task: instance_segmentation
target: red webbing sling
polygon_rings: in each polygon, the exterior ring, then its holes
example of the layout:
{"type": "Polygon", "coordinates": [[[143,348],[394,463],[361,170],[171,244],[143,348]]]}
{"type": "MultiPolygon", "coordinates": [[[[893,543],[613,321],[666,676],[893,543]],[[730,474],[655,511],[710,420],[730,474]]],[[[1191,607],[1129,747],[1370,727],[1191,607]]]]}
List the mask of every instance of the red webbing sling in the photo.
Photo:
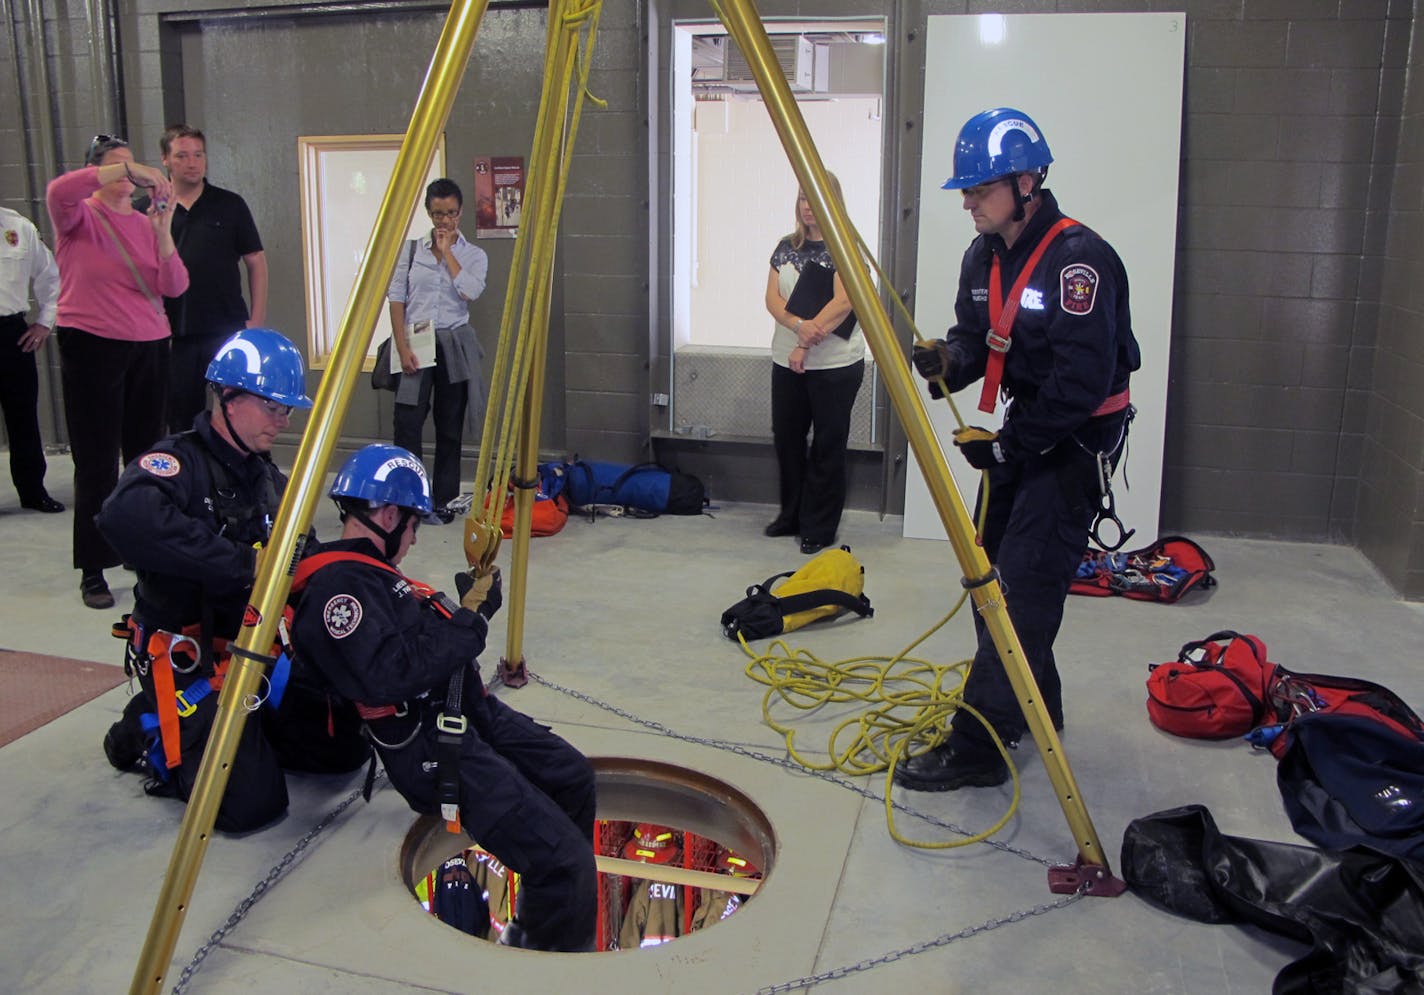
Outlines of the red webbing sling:
{"type": "Polygon", "coordinates": [[[1024,290],[1050,244],[1066,229],[1080,223],[1064,216],[1045,232],[1029,257],[1005,302],[1002,292],[999,255],[994,255],[990,272],[989,302],[991,329],[985,337],[990,350],[978,410],[990,414],[994,412],[1002,379],[1006,353],[1010,345],[1010,336],[1024,290]]]}

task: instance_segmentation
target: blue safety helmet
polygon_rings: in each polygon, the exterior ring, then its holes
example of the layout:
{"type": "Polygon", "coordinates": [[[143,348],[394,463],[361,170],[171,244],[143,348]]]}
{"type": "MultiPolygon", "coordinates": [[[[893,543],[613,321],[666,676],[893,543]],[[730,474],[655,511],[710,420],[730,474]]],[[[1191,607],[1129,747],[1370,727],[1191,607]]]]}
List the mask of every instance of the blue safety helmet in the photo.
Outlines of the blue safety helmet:
{"type": "Polygon", "coordinates": [[[310,409],[313,401],[305,395],[305,371],[300,351],[284,335],[270,328],[250,328],[238,332],[226,341],[217,352],[207,368],[206,379],[210,383],[243,391],[295,408],[310,409]]]}
{"type": "Polygon", "coordinates": [[[997,108],[982,112],[969,119],[960,130],[954,153],[954,175],[944,183],[942,189],[964,189],[1012,174],[1044,170],[1053,160],[1049,147],[1039,128],[1029,116],[1013,108],[997,108]]]}
{"type": "Polygon", "coordinates": [[[406,449],[389,444],[369,444],[350,456],[339,471],[329,492],[331,498],[351,498],[368,501],[371,506],[393,505],[426,514],[432,511],[432,501],[429,481],[421,461],[406,449]]]}

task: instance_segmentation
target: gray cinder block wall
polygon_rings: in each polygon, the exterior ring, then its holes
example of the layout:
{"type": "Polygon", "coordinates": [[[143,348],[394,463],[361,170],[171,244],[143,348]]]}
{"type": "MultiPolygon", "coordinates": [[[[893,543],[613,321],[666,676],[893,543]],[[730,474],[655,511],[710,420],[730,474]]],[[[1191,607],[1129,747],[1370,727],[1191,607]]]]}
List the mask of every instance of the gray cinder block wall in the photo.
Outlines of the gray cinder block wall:
{"type": "MultiPolygon", "coordinates": [[[[1408,70],[1418,67],[1416,0],[1189,0],[1186,91],[1176,300],[1162,522],[1164,530],[1347,542],[1359,545],[1403,595],[1424,599],[1424,314],[1420,213],[1424,96],[1408,70]]],[[[295,331],[304,323],[294,152],[297,135],[402,131],[446,5],[352,1],[334,14],[298,0],[9,0],[0,48],[0,134],[17,138],[0,169],[0,201],[25,211],[34,195],[32,174],[47,172],[45,144],[71,165],[93,131],[122,127],[149,155],[166,120],[183,116],[208,130],[214,179],[244,192],[253,203],[274,270],[273,323],[295,331]],[[119,123],[103,106],[104,79],[118,79],[119,123]],[[40,50],[50,77],[49,93],[34,89],[40,50]]],[[[654,438],[649,394],[666,387],[667,369],[658,331],[667,322],[666,218],[649,199],[650,183],[667,175],[666,85],[649,71],[648,52],[666,44],[672,18],[712,16],[701,1],[607,4],[604,11],[591,88],[609,107],[585,114],[561,238],[544,447],[627,461],[659,455],[709,479],[721,498],[768,500],[774,465],[767,445],[654,438]]],[[[881,249],[897,287],[913,290],[924,25],[929,14],[1160,10],[1158,2],[905,2],[890,14],[885,211],[890,223],[881,249]]],[[[527,153],[540,80],[543,11],[492,4],[447,135],[452,172],[477,153],[527,153]]],[[[889,424],[882,451],[854,454],[852,504],[896,512],[903,496],[904,438],[889,424]]],[[[846,1],[764,0],[764,17],[873,14],[846,1]]],[[[365,391],[357,395],[346,429],[355,438],[384,436],[390,413],[365,391]]],[[[490,245],[493,283],[475,318],[484,336],[496,328],[508,258],[490,245]]],[[[46,437],[63,438],[53,416],[46,437]]]]}

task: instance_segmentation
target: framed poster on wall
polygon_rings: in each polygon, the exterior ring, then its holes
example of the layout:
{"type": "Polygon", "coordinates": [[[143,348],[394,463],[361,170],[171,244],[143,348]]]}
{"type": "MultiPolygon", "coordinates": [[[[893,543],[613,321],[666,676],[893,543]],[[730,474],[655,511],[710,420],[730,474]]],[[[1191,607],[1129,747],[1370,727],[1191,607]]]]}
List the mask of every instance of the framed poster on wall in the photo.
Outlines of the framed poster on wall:
{"type": "MultiPolygon", "coordinates": [[[[1065,213],[1091,227],[1111,243],[1125,264],[1129,280],[1133,330],[1141,348],[1142,368],[1131,377],[1132,402],[1136,407],[1125,471],[1120,467],[1114,482],[1118,512],[1126,527],[1138,530],[1128,548],[1148,544],[1158,536],[1175,258],[1186,19],[1182,13],[1108,14],[939,15],[928,18],[918,253],[919,265],[915,319],[922,336],[935,339],[953,324],[960,261],[975,232],[959,192],[939,188],[952,171],[957,131],[975,113],[1004,105],[1026,112],[1040,126],[1054,157],[1047,181],[1065,213]]],[[[904,535],[915,538],[944,538],[944,529],[912,452],[906,480],[904,535]]],[[[914,378],[966,505],[972,510],[980,477],[948,443],[955,425],[945,402],[930,400],[923,380],[914,378]]],[[[968,423],[997,429],[1004,405],[993,418],[973,410],[980,391],[976,384],[955,395],[968,423]]]]}
{"type": "MultiPolygon", "coordinates": [[[[367,251],[380,206],[390,182],[404,135],[319,136],[298,138],[309,364],[314,369],[324,368],[367,251]]],[[[445,175],[445,144],[443,134],[437,142],[424,184],[406,211],[409,219],[405,239],[427,235],[430,223],[420,208],[427,184],[445,175]]],[[[377,327],[363,368],[370,370],[379,343],[388,336],[377,327]]]]}
{"type": "Polygon", "coordinates": [[[477,156],[473,162],[476,238],[516,238],[521,219],[526,177],[525,162],[523,156],[477,156]]]}

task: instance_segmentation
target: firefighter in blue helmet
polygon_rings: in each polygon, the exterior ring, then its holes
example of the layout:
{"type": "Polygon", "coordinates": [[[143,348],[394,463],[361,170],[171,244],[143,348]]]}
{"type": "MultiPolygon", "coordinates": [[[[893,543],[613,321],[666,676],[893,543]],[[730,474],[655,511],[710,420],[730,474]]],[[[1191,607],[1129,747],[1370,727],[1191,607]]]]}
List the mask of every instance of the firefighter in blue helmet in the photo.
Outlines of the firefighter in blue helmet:
{"type": "MultiPolygon", "coordinates": [[[[217,710],[217,694],[227,670],[226,642],[237,637],[253,582],[258,550],[267,540],[287,480],[269,456],[277,436],[289,427],[292,410],[310,408],[301,354],[287,338],[272,329],[253,328],[237,332],[220,347],[206,370],[212,408],[195,417],[192,429],[169,437],[129,465],[96,519],[101,532],[136,574],[134,611],[116,631],[127,639],[125,665],[141,686],[103,741],[107,758],[118,770],[148,769],[150,793],[188,799],[217,710]]],[[[369,754],[353,709],[336,707],[310,685],[290,659],[270,674],[263,696],[267,706],[247,720],[215,826],[223,831],[244,832],[269,824],[286,810],[287,794],[282,768],[334,773],[359,768],[369,754]]]]}
{"type": "MultiPolygon", "coordinates": [[[[1092,230],[1066,217],[1044,182],[1053,157],[1043,133],[1027,114],[1007,107],[974,115],[961,129],[954,153],[954,175],[943,188],[960,192],[978,235],[963,256],[953,326],[942,339],[914,348],[913,361],[921,375],[955,392],[983,378],[979,409],[991,415],[1001,394],[1007,399],[1003,425],[997,432],[971,426],[955,433],[954,444],[970,465],[989,474],[988,505],[982,536],[985,552],[999,573],[1009,613],[1055,729],[1064,726],[1061,685],[1053,650],[1070,582],[1084,552],[1095,513],[1101,505],[1099,467],[1117,465],[1130,419],[1129,376],[1141,363],[1131,324],[1126,270],[1113,248],[1092,230]]],[[[896,767],[896,782],[910,789],[934,791],[1003,783],[1008,769],[982,725],[966,711],[960,711],[944,743],[896,767]]],[[[982,714],[1006,744],[1017,741],[1026,729],[1022,712],[985,626],[976,615],[978,644],[963,700],[982,714]]]]}
{"type": "Polygon", "coordinates": [[[394,787],[418,813],[440,815],[521,876],[516,919],[504,928],[500,943],[546,950],[592,950],[596,925],[597,891],[594,854],[595,784],[591,765],[582,753],[544,727],[485,693],[476,658],[485,646],[489,622],[503,601],[498,571],[476,578],[467,573],[456,576],[459,603],[397,570],[432,506],[430,486],[421,462],[401,447],[371,444],[349,457],[330,488],[344,522],[341,538],[301,561],[292,586],[299,593],[292,634],[298,656],[314,664],[337,694],[355,703],[394,787]]]}

